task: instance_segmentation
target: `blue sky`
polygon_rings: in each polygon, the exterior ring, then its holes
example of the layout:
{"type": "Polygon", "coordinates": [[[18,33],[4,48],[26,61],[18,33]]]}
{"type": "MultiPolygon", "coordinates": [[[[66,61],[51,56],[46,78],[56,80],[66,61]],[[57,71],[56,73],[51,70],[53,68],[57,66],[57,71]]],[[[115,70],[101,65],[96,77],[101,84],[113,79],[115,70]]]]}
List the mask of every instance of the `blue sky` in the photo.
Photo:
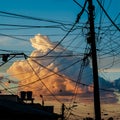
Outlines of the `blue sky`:
{"type": "MultiPolygon", "coordinates": [[[[52,43],[52,45],[62,40],[61,45],[57,47],[64,48],[65,53],[72,53],[72,52],[76,55],[78,55],[77,58],[83,59],[84,55],[90,51],[90,47],[87,43],[87,37],[89,30],[88,21],[88,17],[87,12],[84,12],[79,21],[69,34],[70,35],[66,35],[69,31],[73,25],[77,18],[77,14],[81,12],[81,7],[74,2],[74,0],[0,0],[0,53],[24,52],[26,54],[30,54],[33,52],[36,54],[41,55],[42,52],[38,50],[34,51],[34,49],[31,44],[30,39],[35,37],[35,35],[39,33],[39,34],[47,36],[52,43]],[[19,17],[22,15],[28,17],[19,17]],[[17,15],[10,15],[11,13],[17,15]],[[33,19],[29,19],[32,17],[33,19]]],[[[106,16],[97,3],[97,0],[93,0],[93,4],[95,5],[95,23],[96,41],[98,60],[99,75],[100,75],[107,80],[112,81],[120,77],[120,32],[116,28],[110,21],[106,16]]],[[[31,66],[34,65],[38,73],[36,78],[36,75],[26,61],[23,57],[20,57],[21,61],[17,61],[19,58],[17,58],[3,65],[2,65],[4,61],[0,60],[0,76],[3,72],[7,79],[3,79],[4,85],[8,87],[12,87],[16,84],[9,84],[11,81],[14,83],[14,79],[9,82],[9,78],[13,77],[6,74],[6,70],[13,72],[13,76],[16,75],[20,81],[20,85],[23,85],[23,90],[25,85],[34,82],[39,79],[38,85],[36,83],[28,87],[29,85],[25,88],[30,89],[35,89],[35,94],[39,95],[42,90],[48,94],[49,91],[44,91],[45,87],[41,84],[41,80],[40,75],[44,75],[42,77],[45,78],[44,76],[49,76],[48,69],[47,70],[35,63],[30,61],[31,62],[31,66]],[[16,60],[15,64],[11,64],[16,60]],[[31,76],[31,72],[28,71],[33,71],[31,76]]],[[[47,78],[45,82],[50,90],[54,93],[63,94],[69,95],[72,91],[76,93],[75,87],[72,82],[67,79],[67,82],[63,77],[59,78],[58,79],[58,75],[47,78]]],[[[72,61],[75,57],[73,56],[72,58],[68,58],[64,59],[63,58],[55,60],[53,57],[50,61],[55,61],[55,64],[51,64],[48,59],[39,59],[42,61],[38,61],[43,65],[49,63],[47,67],[56,72],[63,69],[67,71],[63,71],[63,73],[66,72],[65,77],[69,74],[75,79],[74,75],[76,75],[76,80],[81,82],[81,77],[79,73],[78,75],[79,70],[70,68],[68,70],[65,69],[68,64],[70,65],[72,61]]],[[[113,20],[116,25],[120,28],[120,0],[99,0],[112,20],[113,20]]],[[[89,71],[89,68],[85,67],[85,73],[82,80],[87,83],[86,81],[91,78],[91,71],[89,71]]],[[[85,0],[75,0],[83,7],[85,0]]],[[[75,68],[80,68],[80,63],[75,64],[75,68]]],[[[83,86],[83,94],[85,89],[87,88],[83,86]]],[[[108,95],[104,100],[108,100],[108,95]]],[[[21,86],[19,90],[22,90],[21,86]]],[[[91,83],[88,85],[92,86],[91,83]]],[[[57,55],[60,53],[58,51],[57,55]]],[[[4,89],[5,91],[8,89],[4,89]]],[[[80,91],[77,92],[81,92],[81,88],[80,91]]],[[[76,98],[76,96],[72,98],[76,98]]],[[[87,11],[87,5],[86,8],[87,11]]]]}
{"type": "MultiPolygon", "coordinates": [[[[13,13],[22,15],[31,16],[37,18],[41,18],[47,20],[51,20],[61,22],[67,24],[72,24],[75,22],[77,14],[81,11],[81,8],[72,0],[1,0],[0,3],[0,11],[13,13]]],[[[14,39],[10,37],[6,37],[2,35],[0,37],[0,49],[7,50],[25,51],[24,52],[28,51],[32,52],[33,48],[32,49],[30,42],[29,44],[29,39],[35,35],[39,33],[45,35],[49,37],[51,41],[60,41],[64,35],[68,32],[59,28],[39,28],[21,29],[13,27],[7,26],[8,27],[2,26],[0,26],[0,33],[8,35],[12,35],[12,36],[25,39],[27,42],[16,39],[14,39]],[[11,29],[13,30],[8,30],[11,29]],[[22,36],[25,35],[27,36],[22,36]]],[[[57,25],[53,23],[43,22],[35,20],[29,20],[18,18],[4,17],[0,12],[0,24],[29,25],[39,26],[46,25],[57,25]]],[[[107,79],[112,79],[113,79],[117,78],[119,69],[119,63],[114,64],[115,60],[119,61],[119,56],[115,57],[117,58],[111,58],[105,59],[104,65],[101,64],[101,60],[102,58],[99,59],[100,64],[100,68],[101,68],[105,69],[108,75],[107,74],[107,79]],[[107,71],[104,66],[108,63],[108,59],[110,59],[109,64],[113,64],[114,71],[117,67],[118,72],[110,71],[109,73],[110,70],[107,71]],[[109,74],[111,75],[111,72],[113,72],[114,72],[115,76],[113,75],[109,78],[108,78],[109,74]]],[[[113,21],[120,12],[120,8],[119,6],[120,4],[120,0],[100,0],[98,1],[102,1],[102,3],[107,12],[111,18],[113,21]]],[[[103,50],[102,53],[109,53],[111,50],[116,52],[110,54],[113,56],[118,53],[119,53],[119,50],[115,51],[115,47],[119,47],[116,44],[119,40],[118,36],[119,32],[116,32],[115,35],[117,38],[115,42],[114,41],[115,45],[111,42],[111,48],[110,45],[104,46],[105,44],[110,42],[109,40],[107,43],[107,39],[116,39],[113,37],[109,37],[108,34],[111,36],[112,33],[110,35],[109,31],[104,35],[104,38],[106,34],[107,38],[103,39],[103,44],[102,42],[97,45],[101,44],[98,47],[103,50]],[[105,49],[106,46],[109,49],[105,49]]],[[[100,18],[100,13],[102,14],[102,23],[101,28],[105,29],[104,28],[104,26],[108,26],[112,24],[111,23],[105,15],[105,14],[101,12],[100,8],[96,1],[97,0],[93,0],[93,4],[95,5],[95,11],[96,9],[95,16],[95,25],[99,26],[100,18]]],[[[84,25],[87,21],[87,17],[88,17],[86,12],[85,11],[79,22],[80,26],[84,25]]],[[[75,47],[80,38],[84,40],[81,43],[85,42],[85,38],[84,38],[85,34],[83,34],[77,39],[69,49],[72,50],[76,48],[75,47]]],[[[69,40],[70,39],[72,39],[76,36],[70,35],[65,39],[67,40],[61,44],[65,45],[69,40]]],[[[85,0],[76,0],[79,4],[83,6],[85,0]]],[[[118,16],[116,21],[114,22],[119,25],[120,17],[120,16],[118,16]]],[[[74,51],[78,53],[85,52],[80,49],[74,51]]],[[[70,34],[78,34],[79,30],[77,30],[70,34]]],[[[117,29],[113,26],[114,27],[108,28],[111,29],[115,30],[117,29]]],[[[69,30],[71,26],[67,26],[67,30],[69,30]]],[[[85,49],[85,45],[84,45],[80,48],[85,49]]],[[[107,69],[111,67],[112,66],[108,65],[107,69]]],[[[80,28],[81,34],[82,34],[82,30],[80,28]]],[[[98,29],[95,30],[98,32],[98,29]]],[[[87,10],[87,5],[86,8],[87,10]]]]}

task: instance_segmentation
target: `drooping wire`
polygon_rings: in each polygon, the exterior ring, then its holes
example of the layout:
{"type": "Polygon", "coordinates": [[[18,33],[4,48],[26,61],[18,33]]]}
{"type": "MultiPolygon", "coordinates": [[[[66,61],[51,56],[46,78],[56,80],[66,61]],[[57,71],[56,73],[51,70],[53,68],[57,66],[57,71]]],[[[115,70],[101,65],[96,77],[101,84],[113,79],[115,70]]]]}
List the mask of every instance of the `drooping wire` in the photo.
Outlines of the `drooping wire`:
{"type": "Polygon", "coordinates": [[[87,2],[87,0],[86,0],[82,9],[79,14],[78,14],[75,22],[68,32],[66,34],[58,43],[58,44],[55,45],[53,49],[52,49],[44,55],[40,57],[48,56],[47,55],[49,54],[60,45],[65,38],[69,35],[77,23],[79,22],[80,18],[82,15],[85,9],[87,2]]]}
{"type": "Polygon", "coordinates": [[[97,0],[97,2],[104,12],[107,17],[111,22],[114,26],[115,27],[116,27],[119,32],[120,30],[120,29],[114,22],[108,14],[104,8],[99,1],[100,0],[97,0]]]}
{"type": "Polygon", "coordinates": [[[61,102],[52,92],[46,85],[42,80],[38,74],[36,72],[28,60],[26,60],[32,70],[39,79],[39,80],[45,87],[49,92],[57,101],[61,103],[61,102]]]}
{"type": "MultiPolygon", "coordinates": [[[[80,5],[81,4],[76,1],[76,0],[73,0],[77,5],[83,9],[83,7],[84,6],[80,5]]],[[[85,8],[85,12],[87,12],[88,14],[88,12],[85,8]]]]}

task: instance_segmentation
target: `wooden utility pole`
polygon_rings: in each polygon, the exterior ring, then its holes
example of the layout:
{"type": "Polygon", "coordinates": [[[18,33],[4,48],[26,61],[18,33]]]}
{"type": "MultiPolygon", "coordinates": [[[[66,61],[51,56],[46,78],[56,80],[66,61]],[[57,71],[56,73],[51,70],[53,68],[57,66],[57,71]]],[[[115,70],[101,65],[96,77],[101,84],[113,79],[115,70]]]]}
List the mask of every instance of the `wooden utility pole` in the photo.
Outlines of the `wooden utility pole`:
{"type": "Polygon", "coordinates": [[[98,72],[97,60],[96,49],[95,33],[94,22],[94,9],[95,9],[93,5],[92,0],[88,0],[88,4],[89,18],[90,29],[89,36],[89,42],[91,46],[92,61],[93,71],[93,75],[94,91],[94,104],[95,116],[95,120],[101,120],[101,116],[100,103],[99,87],[98,72]]]}

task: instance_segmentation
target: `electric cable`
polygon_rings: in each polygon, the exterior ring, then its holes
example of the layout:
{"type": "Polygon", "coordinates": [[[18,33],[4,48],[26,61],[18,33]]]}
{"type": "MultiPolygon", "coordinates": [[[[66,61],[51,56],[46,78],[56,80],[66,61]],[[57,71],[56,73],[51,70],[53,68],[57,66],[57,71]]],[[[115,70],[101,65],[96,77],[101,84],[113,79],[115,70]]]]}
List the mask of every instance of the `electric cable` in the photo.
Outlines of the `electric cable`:
{"type": "Polygon", "coordinates": [[[100,7],[101,7],[105,14],[111,22],[117,29],[119,32],[120,30],[120,29],[114,22],[110,17],[108,14],[99,1],[100,0],[96,0],[100,7]]]}

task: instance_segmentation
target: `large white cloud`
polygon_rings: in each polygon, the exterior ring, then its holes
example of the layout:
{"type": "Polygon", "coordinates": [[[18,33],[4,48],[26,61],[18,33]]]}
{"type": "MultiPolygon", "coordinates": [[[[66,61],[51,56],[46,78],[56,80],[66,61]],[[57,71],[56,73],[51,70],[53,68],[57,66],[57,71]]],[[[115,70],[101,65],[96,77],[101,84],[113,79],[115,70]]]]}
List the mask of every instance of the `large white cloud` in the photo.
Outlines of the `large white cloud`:
{"type": "MultiPolygon", "coordinates": [[[[59,45],[55,50],[54,47],[56,46],[57,42],[55,43],[51,42],[48,37],[37,34],[35,37],[30,39],[31,43],[31,44],[34,48],[34,50],[31,54],[30,57],[25,60],[18,60],[15,62],[10,67],[7,71],[10,74],[15,76],[19,81],[19,91],[24,90],[29,91],[33,91],[34,98],[35,97],[39,97],[41,93],[42,94],[47,95],[59,95],[63,96],[68,95],[73,95],[75,91],[75,82],[72,82],[79,80],[79,82],[84,83],[90,85],[92,85],[92,71],[90,67],[89,66],[85,67],[84,72],[83,70],[82,76],[78,77],[79,75],[81,64],[80,57],[74,57],[76,56],[70,57],[61,57],[59,56],[70,55],[74,54],[71,51],[67,50],[61,45],[59,45]],[[79,61],[79,62],[73,65],[71,65],[77,61],[79,61]],[[50,52],[49,53],[49,54],[46,53],[50,52]],[[72,67],[67,67],[70,66],[72,67]]],[[[90,86],[87,86],[79,85],[77,92],[79,94],[90,92],[92,92],[93,88],[92,90],[90,86]]]]}

